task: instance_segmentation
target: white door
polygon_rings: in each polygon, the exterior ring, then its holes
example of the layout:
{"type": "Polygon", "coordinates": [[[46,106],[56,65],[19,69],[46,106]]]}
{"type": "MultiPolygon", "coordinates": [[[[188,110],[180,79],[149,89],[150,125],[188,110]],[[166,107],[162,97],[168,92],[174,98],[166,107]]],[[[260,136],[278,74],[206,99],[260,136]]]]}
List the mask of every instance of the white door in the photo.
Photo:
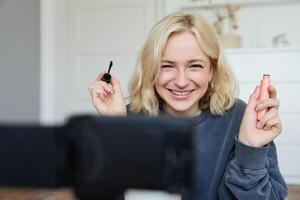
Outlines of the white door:
{"type": "Polygon", "coordinates": [[[161,1],[155,0],[67,0],[60,2],[61,14],[59,24],[60,33],[58,42],[62,49],[58,49],[59,66],[56,72],[58,79],[57,85],[56,110],[56,116],[60,119],[79,113],[96,113],[92,105],[88,91],[88,86],[102,70],[107,70],[110,60],[114,62],[111,73],[120,80],[125,97],[128,95],[127,86],[131,73],[134,69],[139,51],[141,48],[150,29],[160,17],[161,1]]]}

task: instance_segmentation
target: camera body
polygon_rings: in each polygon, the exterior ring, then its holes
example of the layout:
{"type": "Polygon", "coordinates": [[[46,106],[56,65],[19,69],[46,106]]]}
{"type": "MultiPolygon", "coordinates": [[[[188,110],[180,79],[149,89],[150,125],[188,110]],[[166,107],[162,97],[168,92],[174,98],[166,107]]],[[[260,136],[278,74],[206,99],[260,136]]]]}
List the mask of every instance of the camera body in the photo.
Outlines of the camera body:
{"type": "Polygon", "coordinates": [[[186,187],[193,188],[194,183],[193,179],[194,169],[193,165],[194,155],[194,133],[191,120],[187,119],[166,117],[167,116],[155,117],[134,116],[122,117],[77,116],[71,118],[67,123],[61,126],[44,127],[37,125],[0,125],[1,140],[0,149],[1,154],[0,159],[4,165],[0,166],[0,174],[5,176],[0,181],[0,185],[15,186],[44,187],[59,187],[72,186],[78,199],[107,199],[111,195],[124,191],[129,188],[140,189],[162,190],[174,193],[179,193],[186,187]],[[13,150],[9,144],[14,144],[15,148],[13,150]],[[36,173],[36,169],[40,169],[40,173],[36,173]]]}

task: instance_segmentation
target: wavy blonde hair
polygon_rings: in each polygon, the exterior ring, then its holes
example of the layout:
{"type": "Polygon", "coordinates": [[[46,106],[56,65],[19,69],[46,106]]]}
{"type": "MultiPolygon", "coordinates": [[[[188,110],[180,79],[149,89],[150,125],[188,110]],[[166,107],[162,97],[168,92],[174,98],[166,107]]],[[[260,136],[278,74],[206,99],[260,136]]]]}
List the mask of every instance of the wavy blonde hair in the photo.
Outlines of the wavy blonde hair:
{"type": "Polygon", "coordinates": [[[159,112],[159,108],[162,102],[155,89],[154,85],[157,79],[161,63],[161,58],[169,38],[174,33],[188,31],[194,34],[199,43],[201,50],[209,57],[211,68],[213,71],[213,76],[206,93],[199,101],[199,108],[202,110],[210,109],[211,113],[217,115],[221,115],[234,104],[235,99],[236,83],[232,72],[226,61],[222,51],[216,34],[208,22],[197,13],[180,11],[170,14],[157,23],[150,32],[140,54],[136,69],[129,84],[129,91],[131,103],[130,111],[137,113],[145,113],[151,116],[156,116],[159,112]]]}

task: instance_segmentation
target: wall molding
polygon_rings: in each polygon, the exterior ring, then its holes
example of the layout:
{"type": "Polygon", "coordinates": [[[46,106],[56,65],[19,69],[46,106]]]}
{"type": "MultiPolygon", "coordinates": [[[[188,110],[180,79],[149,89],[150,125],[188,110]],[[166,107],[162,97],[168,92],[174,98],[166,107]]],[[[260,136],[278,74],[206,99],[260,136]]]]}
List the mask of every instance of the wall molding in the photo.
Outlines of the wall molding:
{"type": "Polygon", "coordinates": [[[270,5],[274,5],[279,4],[277,5],[286,4],[299,3],[299,1],[297,0],[241,0],[233,0],[227,1],[229,0],[224,1],[211,3],[194,0],[195,1],[189,1],[185,3],[181,6],[181,9],[187,10],[202,9],[221,8],[226,6],[229,4],[237,5],[242,6],[259,6],[270,5]]]}
{"type": "Polygon", "coordinates": [[[52,0],[41,0],[40,3],[40,124],[47,124],[55,122],[55,63],[56,59],[55,52],[55,33],[56,5],[56,1],[52,0]]]}

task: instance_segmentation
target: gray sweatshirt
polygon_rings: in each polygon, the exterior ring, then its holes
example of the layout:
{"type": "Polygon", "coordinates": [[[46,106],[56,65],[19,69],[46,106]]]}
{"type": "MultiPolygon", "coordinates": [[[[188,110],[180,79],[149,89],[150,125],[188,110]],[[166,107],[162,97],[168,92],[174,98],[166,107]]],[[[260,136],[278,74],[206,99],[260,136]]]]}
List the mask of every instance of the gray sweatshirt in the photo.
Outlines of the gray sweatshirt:
{"type": "Polygon", "coordinates": [[[242,118],[246,105],[243,101],[237,99],[236,104],[222,116],[216,116],[207,111],[202,112],[199,116],[194,119],[197,132],[196,141],[197,139],[196,162],[196,184],[195,191],[187,190],[182,193],[182,200],[189,200],[194,199],[201,200],[232,200],[236,199],[245,200],[283,200],[287,195],[287,187],[278,167],[276,148],[273,142],[261,148],[255,148],[247,146],[238,141],[237,136],[242,118]]]}

